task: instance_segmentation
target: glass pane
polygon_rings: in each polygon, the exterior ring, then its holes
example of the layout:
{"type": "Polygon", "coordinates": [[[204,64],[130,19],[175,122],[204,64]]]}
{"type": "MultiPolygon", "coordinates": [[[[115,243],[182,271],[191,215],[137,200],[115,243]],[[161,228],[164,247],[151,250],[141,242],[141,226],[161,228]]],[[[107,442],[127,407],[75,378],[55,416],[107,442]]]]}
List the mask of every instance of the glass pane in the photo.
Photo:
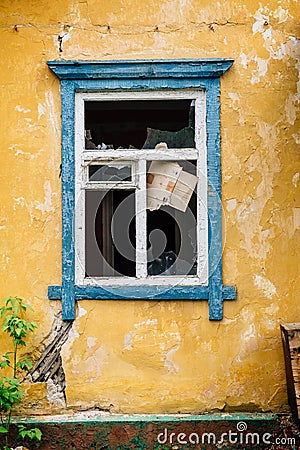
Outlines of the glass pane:
{"type": "Polygon", "coordinates": [[[94,182],[99,182],[122,181],[131,181],[132,177],[131,176],[131,166],[129,165],[120,164],[114,163],[107,164],[101,165],[95,164],[89,165],[88,169],[88,173],[89,181],[94,182]]]}
{"type": "Polygon", "coordinates": [[[86,277],[135,276],[136,271],[135,252],[135,190],[115,190],[93,191],[86,191],[86,212],[85,231],[86,277]]]}
{"type": "Polygon", "coordinates": [[[174,275],[196,275],[197,269],[197,201],[196,190],[197,182],[195,161],[181,161],[177,162],[161,161],[154,161],[149,164],[147,172],[147,224],[148,252],[147,256],[148,264],[148,275],[152,276],[159,275],[167,276],[174,275]]]}

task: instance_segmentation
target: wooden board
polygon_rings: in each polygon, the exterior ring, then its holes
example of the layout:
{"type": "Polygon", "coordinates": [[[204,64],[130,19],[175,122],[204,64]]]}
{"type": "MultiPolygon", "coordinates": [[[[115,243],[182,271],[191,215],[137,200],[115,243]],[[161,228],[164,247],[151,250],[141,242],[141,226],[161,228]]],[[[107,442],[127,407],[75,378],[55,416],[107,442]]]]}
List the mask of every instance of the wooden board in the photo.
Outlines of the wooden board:
{"type": "Polygon", "coordinates": [[[300,323],[293,323],[281,325],[281,329],[285,359],[286,372],[289,403],[291,407],[294,416],[298,421],[300,418],[300,323]]]}

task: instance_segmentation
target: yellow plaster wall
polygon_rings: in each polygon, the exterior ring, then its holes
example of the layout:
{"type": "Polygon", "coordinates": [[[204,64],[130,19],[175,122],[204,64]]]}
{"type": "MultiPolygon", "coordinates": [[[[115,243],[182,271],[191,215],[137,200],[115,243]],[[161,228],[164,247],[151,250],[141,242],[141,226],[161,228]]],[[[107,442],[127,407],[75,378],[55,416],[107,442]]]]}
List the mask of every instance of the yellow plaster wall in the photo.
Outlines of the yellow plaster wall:
{"type": "MultiPolygon", "coordinates": [[[[60,132],[60,109],[59,82],[46,65],[46,60],[73,59],[126,59],[227,57],[236,59],[234,65],[221,79],[221,108],[222,166],[224,217],[224,283],[237,285],[238,301],[225,302],[223,322],[209,322],[207,302],[80,302],[77,319],[62,352],[68,410],[100,408],[116,412],[138,413],[197,412],[220,409],[233,410],[280,411],[287,408],[284,365],[279,328],[280,323],[299,321],[300,152],[299,113],[299,3],[295,0],[246,1],[148,0],[115,0],[100,2],[93,0],[30,0],[3,0],[0,5],[1,152],[0,177],[1,194],[0,233],[0,296],[19,295],[36,309],[31,315],[39,322],[39,328],[29,345],[29,351],[37,358],[50,332],[55,315],[60,309],[60,303],[47,301],[47,286],[61,282],[60,132]]],[[[28,384],[26,398],[20,410],[39,413],[65,411],[50,398],[44,384],[28,384]]],[[[0,348],[5,350],[6,340],[0,335],[0,348]]]]}

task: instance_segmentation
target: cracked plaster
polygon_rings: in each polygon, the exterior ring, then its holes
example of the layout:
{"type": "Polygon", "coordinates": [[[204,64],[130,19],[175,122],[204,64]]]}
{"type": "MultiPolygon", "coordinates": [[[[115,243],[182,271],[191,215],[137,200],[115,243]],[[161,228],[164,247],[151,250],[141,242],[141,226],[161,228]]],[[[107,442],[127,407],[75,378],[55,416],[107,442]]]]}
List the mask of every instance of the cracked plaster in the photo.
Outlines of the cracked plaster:
{"type": "MultiPolygon", "coordinates": [[[[299,175],[300,171],[299,150],[299,3],[291,0],[282,5],[274,0],[264,5],[256,1],[205,2],[200,6],[196,0],[126,2],[122,0],[109,1],[101,9],[95,0],[80,1],[60,0],[51,6],[44,0],[33,4],[24,1],[12,2],[4,0],[0,8],[1,59],[2,111],[1,128],[3,139],[0,175],[2,200],[0,208],[0,231],[3,236],[1,262],[1,295],[21,295],[34,307],[39,326],[31,354],[51,328],[54,315],[60,308],[60,302],[49,302],[46,298],[47,285],[60,283],[61,262],[60,207],[60,106],[59,83],[47,68],[45,61],[59,59],[126,59],[231,57],[235,59],[233,68],[221,78],[221,146],[224,213],[224,282],[237,285],[238,299],[225,304],[223,321],[219,324],[208,322],[206,302],[80,302],[77,319],[61,353],[66,379],[66,396],[68,411],[95,408],[124,413],[144,412],[156,413],[189,412],[240,408],[280,411],[287,409],[284,366],[281,348],[279,323],[294,321],[299,315],[299,175]]],[[[39,414],[54,411],[47,397],[47,386],[37,383],[28,386],[22,411],[32,408],[39,414]]],[[[55,411],[64,411],[64,405],[56,404],[55,411]]]]}

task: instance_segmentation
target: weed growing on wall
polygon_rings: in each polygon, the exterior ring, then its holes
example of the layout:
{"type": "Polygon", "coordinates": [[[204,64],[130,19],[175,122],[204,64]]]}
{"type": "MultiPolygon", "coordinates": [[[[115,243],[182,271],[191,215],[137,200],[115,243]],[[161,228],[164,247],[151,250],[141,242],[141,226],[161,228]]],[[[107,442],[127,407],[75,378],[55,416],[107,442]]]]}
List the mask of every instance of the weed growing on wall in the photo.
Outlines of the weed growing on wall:
{"type": "MultiPolygon", "coordinates": [[[[0,369],[2,373],[0,373],[0,435],[5,435],[5,444],[2,450],[10,450],[9,439],[9,432],[11,424],[12,413],[14,405],[20,402],[24,394],[22,387],[22,382],[26,373],[31,369],[32,365],[30,359],[25,356],[19,357],[19,349],[26,346],[26,339],[29,333],[33,333],[37,326],[36,322],[28,321],[24,318],[26,311],[32,308],[21,299],[16,297],[11,297],[3,299],[4,305],[0,309],[0,319],[2,319],[1,328],[2,332],[7,333],[11,339],[11,348],[4,354],[0,358],[0,369]]],[[[18,425],[17,441],[20,441],[27,437],[31,440],[41,440],[42,432],[37,428],[28,429],[22,425],[18,425]]]]}

